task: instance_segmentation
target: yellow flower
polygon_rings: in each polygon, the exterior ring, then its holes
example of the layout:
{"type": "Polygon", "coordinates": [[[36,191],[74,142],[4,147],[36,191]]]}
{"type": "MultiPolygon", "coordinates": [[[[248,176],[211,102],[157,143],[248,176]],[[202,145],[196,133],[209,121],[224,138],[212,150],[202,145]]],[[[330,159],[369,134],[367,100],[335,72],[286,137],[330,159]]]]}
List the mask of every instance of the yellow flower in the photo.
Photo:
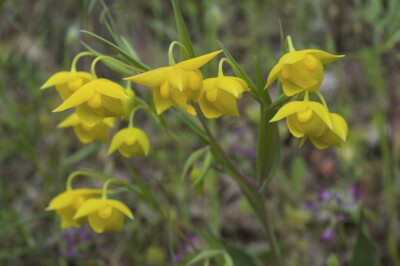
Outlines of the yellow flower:
{"type": "Polygon", "coordinates": [[[73,113],[57,126],[60,128],[73,127],[75,133],[78,138],[81,142],[85,144],[91,142],[95,140],[105,142],[109,142],[109,129],[115,125],[115,118],[105,118],[98,123],[93,125],[87,124],[80,119],[76,113],[73,113]]]}
{"type": "Polygon", "coordinates": [[[150,146],[148,138],[145,133],[141,130],[137,128],[130,128],[132,127],[123,129],[116,133],[112,140],[108,153],[112,154],[117,148],[121,154],[125,157],[129,158],[133,156],[138,157],[142,157],[147,155],[150,146]]]}
{"type": "Polygon", "coordinates": [[[133,215],[129,208],[126,205],[119,201],[110,199],[97,199],[90,199],[84,202],[80,207],[74,217],[74,219],[79,219],[87,217],[89,223],[95,232],[100,233],[107,231],[119,231],[123,225],[124,219],[124,215],[133,220],[133,215]]]}
{"type": "Polygon", "coordinates": [[[90,81],[78,89],[57,108],[52,112],[59,112],[71,108],[76,107],[76,112],[78,116],[84,123],[92,126],[98,123],[105,117],[113,117],[126,115],[121,100],[129,98],[124,89],[118,84],[106,79],[101,78],[90,81]]]}
{"type": "Polygon", "coordinates": [[[192,106],[188,105],[188,101],[195,101],[201,96],[202,74],[199,68],[214,58],[214,57],[222,51],[215,52],[184,61],[172,66],[163,67],[140,74],[126,79],[145,86],[152,88],[153,92],[153,99],[157,114],[160,114],[172,106],[177,105],[192,115],[196,115],[196,111],[192,106]]]}
{"type": "Polygon", "coordinates": [[[205,117],[210,118],[216,118],[222,115],[226,116],[227,115],[239,116],[236,100],[241,98],[243,92],[249,90],[246,82],[240,78],[227,76],[221,76],[214,78],[210,78],[203,81],[203,96],[200,98],[199,103],[201,109],[205,117]]]}
{"type": "Polygon", "coordinates": [[[341,147],[343,142],[345,142],[348,136],[349,129],[347,124],[345,120],[339,115],[335,113],[331,113],[331,116],[333,128],[331,129],[326,127],[322,135],[318,137],[314,136],[310,136],[311,142],[319,149],[324,149],[331,146],[341,147]]]}
{"type": "Polygon", "coordinates": [[[325,128],[332,129],[332,121],[331,116],[328,110],[321,104],[316,102],[304,101],[293,101],[281,107],[274,117],[269,121],[272,122],[277,121],[282,119],[286,117],[286,122],[290,132],[292,133],[292,135],[298,138],[307,137],[319,137],[327,130],[325,128]]]}
{"type": "Polygon", "coordinates": [[[306,90],[313,92],[318,91],[323,79],[323,65],[332,62],[344,56],[342,55],[333,55],[320,50],[310,49],[309,50],[305,50],[290,52],[283,56],[270,72],[265,88],[269,87],[274,81],[278,78],[282,85],[282,89],[287,96],[291,96],[306,90]]]}
{"type": "Polygon", "coordinates": [[[48,211],[55,210],[57,214],[61,217],[62,221],[61,228],[65,228],[73,226],[78,227],[86,221],[86,219],[77,219],[77,220],[73,218],[76,213],[78,209],[85,201],[98,195],[102,195],[102,190],[94,189],[76,189],[74,190],[68,190],[60,194],[51,200],[50,205],[45,209],[48,211]]]}
{"type": "Polygon", "coordinates": [[[40,89],[44,89],[50,87],[55,86],[61,98],[65,100],[75,92],[79,88],[91,80],[91,74],[87,72],[73,72],[63,71],[55,74],[50,77],[40,89]]]}

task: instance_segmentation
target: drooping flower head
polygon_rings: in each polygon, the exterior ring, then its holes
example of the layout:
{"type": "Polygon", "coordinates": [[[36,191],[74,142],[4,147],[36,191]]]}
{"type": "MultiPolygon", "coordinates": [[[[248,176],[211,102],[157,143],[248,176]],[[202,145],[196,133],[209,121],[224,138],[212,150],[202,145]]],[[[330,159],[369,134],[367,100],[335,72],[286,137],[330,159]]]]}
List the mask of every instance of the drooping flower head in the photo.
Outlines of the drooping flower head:
{"type": "Polygon", "coordinates": [[[312,92],[318,91],[323,79],[323,65],[332,62],[344,56],[340,55],[333,55],[320,50],[310,49],[309,50],[293,51],[285,54],[279,61],[270,72],[265,88],[269,87],[277,78],[282,84],[282,89],[287,96],[292,96],[306,90],[312,92]]]}
{"type": "Polygon", "coordinates": [[[225,116],[230,115],[235,116],[239,116],[239,112],[237,107],[237,103],[236,101],[242,97],[242,93],[249,90],[247,83],[243,80],[239,78],[230,76],[221,76],[214,78],[210,78],[203,81],[203,96],[199,100],[199,104],[202,111],[205,117],[210,118],[216,118],[222,115],[225,116]]]}
{"type": "Polygon", "coordinates": [[[318,137],[322,135],[326,127],[332,128],[332,122],[330,114],[328,110],[321,104],[316,102],[304,101],[295,101],[288,103],[279,109],[275,116],[269,122],[274,122],[286,118],[286,122],[290,132],[292,133],[292,135],[298,138],[304,137],[314,136],[318,137]]]}
{"type": "Polygon", "coordinates": [[[108,153],[110,154],[114,152],[117,148],[121,154],[125,157],[129,158],[134,156],[137,157],[141,157],[146,156],[149,150],[150,144],[147,135],[141,130],[137,128],[130,127],[121,130],[116,133],[112,140],[108,153]]]}
{"type": "Polygon", "coordinates": [[[82,223],[86,222],[85,218],[81,219],[74,219],[76,212],[81,205],[87,200],[102,194],[102,190],[94,189],[75,189],[73,190],[68,190],[60,194],[51,200],[48,207],[45,209],[48,211],[55,210],[62,220],[61,228],[65,228],[73,226],[76,227],[80,227],[82,223]]]}
{"type": "Polygon", "coordinates": [[[119,231],[122,227],[124,220],[124,215],[133,220],[133,214],[127,206],[121,202],[116,200],[101,198],[94,198],[86,201],[80,206],[73,219],[78,219],[87,218],[88,222],[95,232],[99,233],[103,233],[105,231],[119,231]]]}
{"type": "Polygon", "coordinates": [[[109,140],[109,129],[115,125],[115,118],[109,117],[102,120],[96,124],[93,125],[83,122],[76,113],[73,113],[58,125],[59,128],[73,127],[74,132],[80,141],[85,144],[93,141],[97,141],[108,142],[109,140]]]}
{"type": "Polygon", "coordinates": [[[77,90],[58,107],[52,112],[59,112],[71,108],[76,107],[76,113],[81,120],[86,124],[90,125],[94,125],[100,122],[104,117],[116,117],[126,115],[121,100],[129,98],[124,89],[118,84],[103,78],[99,79],[96,79],[89,82],[84,85],[77,90]]]}
{"type": "Polygon", "coordinates": [[[324,149],[331,146],[341,147],[343,142],[345,142],[348,136],[349,129],[347,124],[343,117],[335,113],[331,113],[332,125],[332,129],[326,128],[324,132],[319,136],[310,136],[311,142],[319,149],[324,149]]]}
{"type": "Polygon", "coordinates": [[[49,78],[44,84],[41,88],[42,89],[48,88],[54,86],[63,100],[65,100],[69,97],[78,89],[91,80],[91,74],[87,72],[77,71],[63,71],[56,73],[49,78]]]}
{"type": "Polygon", "coordinates": [[[196,101],[201,95],[201,89],[203,76],[199,68],[211,60],[222,51],[218,51],[191,59],[183,61],[177,64],[171,66],[163,67],[153,70],[131,77],[124,79],[152,88],[153,92],[153,99],[157,114],[160,114],[172,106],[178,106],[192,115],[196,115],[196,111],[192,106],[188,105],[188,101],[196,101]]]}

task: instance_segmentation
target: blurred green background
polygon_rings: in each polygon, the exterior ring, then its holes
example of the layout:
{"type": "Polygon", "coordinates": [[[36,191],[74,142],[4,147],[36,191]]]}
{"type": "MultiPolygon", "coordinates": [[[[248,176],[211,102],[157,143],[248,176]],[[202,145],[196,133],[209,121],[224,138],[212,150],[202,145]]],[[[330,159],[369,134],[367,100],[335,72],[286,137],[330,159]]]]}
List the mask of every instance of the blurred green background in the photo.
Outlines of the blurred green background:
{"type": "MultiPolygon", "coordinates": [[[[282,163],[268,193],[268,203],[273,210],[278,239],[289,265],[325,265],[334,253],[342,266],[350,264],[360,222],[360,208],[364,210],[365,227],[374,243],[379,249],[381,265],[400,265],[399,197],[400,105],[400,0],[314,0],[310,1],[274,0],[215,0],[193,1],[187,0],[180,3],[197,55],[218,50],[217,40],[222,42],[246,71],[253,77],[253,55],[258,58],[265,78],[280,56],[280,21],[285,35],[291,35],[296,49],[320,49],[347,57],[327,66],[321,92],[325,96],[331,111],[341,114],[348,122],[350,129],[349,139],[341,149],[316,150],[309,142],[299,149],[298,140],[291,137],[284,123],[280,124],[283,147],[282,163]]],[[[44,211],[49,201],[64,190],[67,174],[84,167],[94,169],[129,180],[129,175],[118,155],[107,157],[107,144],[94,143],[82,146],[70,129],[57,129],[57,125],[67,114],[50,113],[61,101],[52,88],[41,92],[40,87],[54,72],[69,69],[73,57],[83,49],[82,41],[105,54],[114,55],[113,51],[91,36],[80,33],[80,29],[91,31],[107,39],[112,39],[104,23],[111,17],[119,35],[124,37],[132,44],[142,61],[154,68],[166,65],[168,46],[177,36],[171,2],[162,0],[68,1],[39,0],[35,1],[2,0],[0,7],[0,265],[171,265],[173,259],[169,253],[168,228],[159,216],[128,193],[121,193],[121,197],[133,211],[136,219],[125,223],[123,232],[95,235],[89,227],[61,231],[57,215],[44,211]]],[[[212,171],[207,177],[203,196],[196,195],[188,182],[180,183],[180,174],[189,150],[200,148],[200,142],[167,111],[168,126],[187,146],[186,150],[176,144],[142,113],[134,120],[148,134],[152,144],[151,154],[143,159],[129,159],[129,163],[161,200],[168,201],[176,217],[233,244],[268,262],[269,251],[256,220],[243,200],[237,187],[225,176],[212,171]]],[[[241,118],[221,118],[213,127],[214,132],[245,172],[256,166],[254,152],[258,113],[257,104],[248,96],[244,96],[240,103],[241,118]]],[[[122,78],[99,63],[96,74],[120,82],[122,78]]],[[[189,253],[176,236],[175,241],[175,261],[189,253]]],[[[216,59],[204,69],[207,76],[216,75],[217,63],[216,59]]],[[[85,58],[78,63],[78,69],[89,71],[91,59],[85,58]]],[[[99,186],[86,178],[80,178],[76,185],[99,186]]],[[[142,87],[133,87],[137,94],[146,98],[149,92],[142,87]]],[[[276,87],[271,87],[271,95],[277,96],[276,87]]],[[[204,243],[195,238],[200,249],[204,243]]]]}

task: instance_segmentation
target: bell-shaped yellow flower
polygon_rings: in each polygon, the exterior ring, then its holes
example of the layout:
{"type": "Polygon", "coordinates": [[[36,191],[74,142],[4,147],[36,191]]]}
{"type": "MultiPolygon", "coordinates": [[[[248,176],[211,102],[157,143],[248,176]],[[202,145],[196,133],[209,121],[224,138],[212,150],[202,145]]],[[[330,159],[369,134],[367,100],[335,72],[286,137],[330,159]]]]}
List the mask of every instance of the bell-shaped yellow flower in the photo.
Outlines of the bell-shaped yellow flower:
{"type": "Polygon", "coordinates": [[[237,107],[237,103],[236,101],[242,97],[242,93],[249,90],[247,83],[243,80],[239,78],[235,77],[227,76],[221,76],[214,78],[210,78],[203,81],[203,96],[199,100],[199,104],[202,111],[205,117],[210,118],[216,118],[222,115],[225,116],[230,115],[235,116],[239,116],[239,112],[237,107]]]}
{"type": "Polygon", "coordinates": [[[54,86],[63,100],[66,100],[70,96],[78,89],[91,80],[91,74],[87,72],[78,72],[74,71],[74,72],[63,71],[55,74],[50,77],[40,89],[43,89],[54,86]]]}
{"type": "Polygon", "coordinates": [[[62,218],[61,228],[65,228],[73,226],[76,227],[80,227],[86,220],[85,218],[81,219],[74,219],[76,212],[81,205],[87,200],[102,194],[102,190],[94,189],[76,189],[72,190],[68,190],[60,194],[51,200],[50,205],[45,209],[49,211],[54,210],[62,218]]]}
{"type": "Polygon", "coordinates": [[[79,219],[87,217],[89,223],[95,232],[100,233],[107,231],[119,231],[123,224],[125,214],[128,218],[133,219],[133,214],[127,206],[121,202],[116,200],[102,198],[102,199],[97,198],[95,199],[90,199],[84,202],[80,207],[76,213],[73,219],[79,219]]]}
{"type": "Polygon", "coordinates": [[[269,121],[272,122],[280,120],[286,117],[286,122],[290,132],[294,136],[298,138],[307,137],[320,137],[326,130],[326,128],[331,129],[333,128],[331,116],[328,110],[321,104],[316,102],[304,101],[294,101],[289,103],[288,103],[279,109],[275,116],[269,121]]]}
{"type": "Polygon", "coordinates": [[[160,114],[172,106],[178,106],[192,115],[197,115],[195,110],[192,105],[188,105],[188,101],[196,101],[201,96],[202,74],[199,68],[211,60],[222,51],[215,52],[184,61],[171,66],[163,67],[140,74],[126,79],[145,86],[152,88],[153,92],[153,99],[157,114],[160,114]]]}
{"type": "Polygon", "coordinates": [[[150,145],[149,140],[146,134],[141,130],[137,128],[130,127],[121,130],[115,134],[112,140],[108,153],[110,154],[114,152],[117,148],[124,157],[129,158],[134,156],[137,157],[142,157],[147,155],[149,150],[150,145]]]}
{"type": "Polygon", "coordinates": [[[97,141],[108,142],[109,140],[109,129],[115,125],[115,118],[109,117],[104,119],[98,123],[93,125],[87,124],[81,120],[77,114],[73,113],[57,126],[60,128],[72,127],[76,135],[81,142],[85,144],[93,141],[97,141]]]}
{"type": "Polygon", "coordinates": [[[71,108],[76,107],[76,113],[78,116],[84,123],[92,126],[98,123],[105,117],[113,117],[126,115],[121,100],[129,98],[124,89],[118,84],[106,79],[100,78],[101,79],[96,79],[89,82],[84,85],[77,90],[58,107],[52,112],[59,112],[71,108]]]}
{"type": "Polygon", "coordinates": [[[313,92],[318,91],[322,82],[324,73],[323,72],[323,65],[332,62],[344,56],[342,55],[333,55],[320,50],[310,49],[308,50],[303,50],[286,53],[273,68],[270,73],[265,88],[269,87],[274,81],[278,78],[282,85],[282,89],[287,96],[292,96],[306,90],[313,92]]]}
{"type": "Polygon", "coordinates": [[[347,124],[343,117],[335,113],[331,113],[332,125],[333,125],[332,129],[326,128],[324,132],[319,137],[315,136],[310,136],[311,142],[319,149],[324,149],[331,146],[341,147],[343,142],[345,142],[348,136],[349,129],[347,124]]]}

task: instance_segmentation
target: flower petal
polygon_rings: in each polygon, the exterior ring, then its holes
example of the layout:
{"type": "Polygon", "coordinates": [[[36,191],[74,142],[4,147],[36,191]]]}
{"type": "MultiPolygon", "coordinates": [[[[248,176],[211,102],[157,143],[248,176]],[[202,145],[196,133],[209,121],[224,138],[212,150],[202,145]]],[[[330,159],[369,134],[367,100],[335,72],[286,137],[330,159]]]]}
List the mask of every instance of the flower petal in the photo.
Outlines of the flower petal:
{"type": "Polygon", "coordinates": [[[131,131],[128,127],[117,132],[114,136],[111,142],[108,152],[108,154],[110,154],[112,153],[120,147],[124,142],[127,137],[133,133],[131,131]]]}
{"type": "Polygon", "coordinates": [[[309,102],[305,102],[307,106],[308,107],[317,114],[330,129],[332,129],[332,121],[331,116],[327,108],[321,104],[317,102],[313,102],[307,101],[309,102]]]}
{"type": "Polygon", "coordinates": [[[318,80],[313,79],[311,75],[311,71],[307,69],[300,63],[301,64],[293,64],[288,66],[290,75],[290,81],[299,86],[303,88],[308,89],[318,84],[318,80]]]}
{"type": "Polygon", "coordinates": [[[307,104],[304,104],[307,102],[299,101],[292,101],[294,102],[290,102],[281,107],[275,115],[270,121],[270,122],[274,122],[280,120],[285,117],[287,117],[290,115],[299,111],[303,111],[307,108],[307,104]]]}
{"type": "Polygon", "coordinates": [[[137,139],[138,144],[140,145],[143,150],[145,156],[146,155],[147,155],[149,151],[150,145],[149,140],[146,134],[141,130],[137,128],[134,128],[132,131],[132,132],[135,136],[137,139]]]}
{"type": "Polygon", "coordinates": [[[99,199],[91,198],[93,199],[88,199],[88,200],[82,203],[82,204],[77,211],[74,217],[74,219],[77,219],[86,216],[103,208],[106,207],[106,203],[105,199],[99,199]]]}
{"type": "Polygon", "coordinates": [[[230,115],[233,116],[239,116],[239,112],[237,106],[236,100],[237,100],[233,95],[229,93],[224,90],[219,90],[217,98],[213,104],[223,115],[224,116],[230,115]]]}
{"type": "Polygon", "coordinates": [[[311,54],[320,59],[323,64],[327,64],[341,58],[345,56],[346,55],[333,55],[324,51],[315,49],[310,49],[306,50],[301,51],[308,54],[311,54]]]}
{"type": "Polygon", "coordinates": [[[126,93],[123,87],[120,85],[107,79],[102,78],[98,79],[97,79],[90,82],[93,87],[95,91],[106,96],[118,99],[129,99],[129,97],[126,93]]]}
{"type": "Polygon", "coordinates": [[[73,113],[60,123],[59,123],[57,127],[60,128],[64,128],[68,127],[75,126],[81,123],[81,122],[79,118],[76,113],[73,113]]]}
{"type": "Polygon", "coordinates": [[[332,122],[333,126],[333,129],[332,129],[335,134],[345,142],[348,136],[349,129],[347,124],[343,117],[335,113],[331,113],[332,122]]]}
{"type": "Polygon", "coordinates": [[[104,117],[105,116],[101,115],[102,111],[101,109],[97,110],[95,110],[91,108],[85,103],[84,104],[78,105],[76,108],[76,113],[81,121],[83,122],[81,123],[89,124],[87,125],[92,126],[100,122],[104,117]]]}
{"type": "Polygon", "coordinates": [[[58,195],[50,201],[49,206],[45,209],[48,210],[54,210],[64,208],[71,204],[75,201],[76,197],[83,196],[90,196],[99,195],[103,192],[102,191],[98,189],[76,189],[72,190],[66,191],[58,195]]]}
{"type": "Polygon", "coordinates": [[[290,64],[288,65],[294,64],[301,61],[302,60],[306,57],[306,54],[301,51],[293,51],[295,52],[290,52],[284,55],[280,60],[281,63],[284,64],[290,64]]]}
{"type": "Polygon", "coordinates": [[[292,96],[306,90],[306,88],[303,88],[295,84],[289,80],[281,79],[280,80],[282,84],[282,88],[286,96],[292,96]]]}
{"type": "Polygon", "coordinates": [[[266,86],[263,88],[265,89],[272,85],[273,82],[275,81],[282,69],[283,65],[281,62],[277,62],[279,63],[277,64],[272,68],[271,72],[270,72],[268,77],[266,86]]]}
{"type": "Polygon", "coordinates": [[[302,128],[298,121],[296,117],[296,114],[293,114],[286,117],[286,122],[289,130],[291,134],[295,137],[300,138],[304,136],[304,132],[300,129],[302,128]]]}
{"type": "Polygon", "coordinates": [[[168,71],[167,78],[169,83],[171,87],[181,92],[187,88],[189,83],[188,77],[186,71],[183,70],[178,67],[171,67],[169,73],[168,71]]]}
{"type": "Polygon", "coordinates": [[[157,88],[153,88],[153,100],[157,115],[159,115],[169,108],[174,105],[174,102],[167,98],[163,98],[160,93],[160,89],[159,87],[157,88]]]}
{"type": "Polygon", "coordinates": [[[152,88],[159,87],[164,80],[166,79],[166,75],[168,72],[170,67],[162,67],[157,69],[156,69],[140,74],[131,77],[125,78],[123,79],[125,80],[129,80],[142,85],[147,86],[152,88]]]}
{"type": "Polygon", "coordinates": [[[224,77],[221,77],[217,78],[216,84],[218,87],[234,96],[236,98],[238,98],[245,90],[241,83],[239,83],[235,78],[237,77],[222,76],[224,77]]]}
{"type": "Polygon", "coordinates": [[[56,85],[65,83],[72,80],[76,78],[76,73],[67,71],[62,71],[52,75],[42,86],[41,89],[43,89],[54,86],[56,85]]]}
{"type": "Polygon", "coordinates": [[[175,65],[176,66],[186,70],[193,70],[191,71],[198,69],[205,64],[211,60],[221,52],[223,51],[221,50],[214,52],[204,55],[187,60],[181,62],[175,65]]]}
{"type": "Polygon", "coordinates": [[[58,107],[54,110],[52,111],[55,112],[59,112],[79,105],[90,99],[95,93],[95,91],[93,87],[92,87],[90,83],[86,84],[76,91],[68,98],[58,107]]]}
{"type": "Polygon", "coordinates": [[[318,137],[314,137],[310,136],[310,140],[316,148],[320,149],[324,149],[330,146],[325,143],[326,142],[321,141],[318,137]]]}
{"type": "Polygon", "coordinates": [[[132,213],[130,209],[123,203],[119,201],[111,199],[107,199],[107,204],[120,211],[124,214],[129,218],[132,219],[134,218],[132,213]]]}
{"type": "Polygon", "coordinates": [[[219,110],[215,108],[213,104],[208,101],[204,95],[199,101],[199,103],[201,110],[206,118],[212,119],[213,118],[217,118],[221,116],[222,114],[219,110]]]}

